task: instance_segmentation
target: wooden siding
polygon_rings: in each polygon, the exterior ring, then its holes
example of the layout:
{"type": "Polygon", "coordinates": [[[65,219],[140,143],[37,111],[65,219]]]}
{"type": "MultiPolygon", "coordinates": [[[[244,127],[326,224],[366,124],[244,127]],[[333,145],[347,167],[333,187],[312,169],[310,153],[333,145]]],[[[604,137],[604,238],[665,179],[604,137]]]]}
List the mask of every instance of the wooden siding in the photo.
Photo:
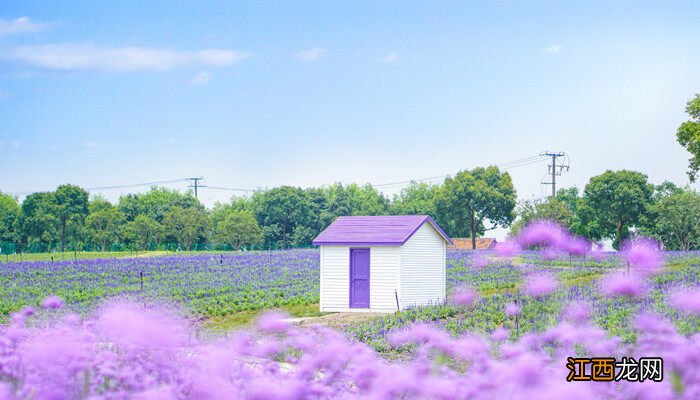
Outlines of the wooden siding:
{"type": "Polygon", "coordinates": [[[396,303],[394,290],[398,291],[399,277],[399,269],[401,257],[400,246],[378,246],[370,247],[370,309],[349,308],[349,261],[350,246],[321,246],[320,255],[320,310],[326,312],[389,312],[396,311],[396,303]]]}
{"type": "Polygon", "coordinates": [[[445,300],[446,274],[445,264],[446,260],[446,242],[438,232],[429,224],[425,224],[401,247],[400,304],[401,309],[413,306],[441,303],[445,300]]]}

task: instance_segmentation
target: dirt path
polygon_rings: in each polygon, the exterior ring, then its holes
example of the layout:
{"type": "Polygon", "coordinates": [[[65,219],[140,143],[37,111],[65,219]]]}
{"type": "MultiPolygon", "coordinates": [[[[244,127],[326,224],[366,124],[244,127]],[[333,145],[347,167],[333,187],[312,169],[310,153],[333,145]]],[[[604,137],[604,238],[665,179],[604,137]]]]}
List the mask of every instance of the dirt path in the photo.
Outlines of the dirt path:
{"type": "Polygon", "coordinates": [[[307,327],[315,325],[319,325],[341,330],[350,326],[365,322],[388,315],[390,313],[349,313],[340,312],[338,313],[332,313],[317,317],[311,317],[291,318],[286,320],[293,324],[302,327],[307,327]]]}

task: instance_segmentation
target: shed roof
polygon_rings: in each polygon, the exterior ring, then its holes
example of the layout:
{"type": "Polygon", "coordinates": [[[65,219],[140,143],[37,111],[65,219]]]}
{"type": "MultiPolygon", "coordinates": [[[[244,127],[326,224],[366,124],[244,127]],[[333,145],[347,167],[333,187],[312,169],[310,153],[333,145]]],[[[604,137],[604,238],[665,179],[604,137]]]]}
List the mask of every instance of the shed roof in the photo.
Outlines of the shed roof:
{"type": "Polygon", "coordinates": [[[445,241],[452,245],[451,240],[430,216],[424,215],[406,215],[402,216],[345,216],[339,217],[313,240],[314,245],[402,245],[426,222],[430,223],[445,241]]]}

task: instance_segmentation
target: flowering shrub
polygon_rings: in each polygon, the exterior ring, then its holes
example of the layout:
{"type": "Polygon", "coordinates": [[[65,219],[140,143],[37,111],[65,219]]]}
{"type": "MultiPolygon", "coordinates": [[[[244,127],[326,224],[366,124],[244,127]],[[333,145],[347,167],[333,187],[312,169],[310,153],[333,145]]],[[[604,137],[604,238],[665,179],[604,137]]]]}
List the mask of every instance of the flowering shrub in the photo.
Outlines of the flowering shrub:
{"type": "Polygon", "coordinates": [[[579,311],[573,312],[571,321],[567,320],[540,333],[527,334],[517,341],[510,341],[508,329],[500,328],[487,337],[474,334],[454,337],[430,324],[415,324],[390,334],[391,347],[408,349],[403,362],[389,362],[368,346],[347,339],[340,333],[320,327],[305,329],[290,326],[281,314],[264,314],[252,330],[238,332],[227,338],[208,341],[196,339],[192,328],[174,314],[129,303],[119,303],[104,307],[93,319],[55,318],[40,327],[31,327],[32,312],[28,310],[14,315],[13,322],[0,330],[0,399],[30,398],[51,399],[214,399],[229,398],[252,399],[423,398],[434,399],[507,398],[518,399],[543,398],[635,398],[646,399],[699,398],[700,389],[700,334],[688,337],[678,334],[673,326],[658,316],[645,314],[638,316],[634,325],[639,331],[638,343],[631,347],[586,322],[579,311]],[[577,355],[581,348],[594,355],[639,357],[652,355],[664,358],[666,379],[661,382],[566,382],[566,358],[577,355]]]}

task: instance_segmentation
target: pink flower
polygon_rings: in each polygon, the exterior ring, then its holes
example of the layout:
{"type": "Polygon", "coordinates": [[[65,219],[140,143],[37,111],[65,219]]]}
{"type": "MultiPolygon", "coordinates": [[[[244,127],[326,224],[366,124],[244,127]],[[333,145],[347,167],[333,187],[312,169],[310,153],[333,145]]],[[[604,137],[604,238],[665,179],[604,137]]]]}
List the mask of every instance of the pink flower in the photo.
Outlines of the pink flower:
{"type": "Polygon", "coordinates": [[[478,295],[473,289],[464,287],[463,288],[459,288],[453,293],[452,297],[452,301],[456,304],[461,306],[468,307],[474,304],[477,299],[478,295]]]}
{"type": "Polygon", "coordinates": [[[512,257],[516,255],[521,251],[520,247],[517,243],[511,242],[503,242],[495,244],[494,250],[496,254],[502,257],[512,257]]]}
{"type": "Polygon", "coordinates": [[[289,316],[285,314],[277,312],[267,312],[258,318],[256,325],[261,331],[269,333],[275,333],[284,332],[289,328],[290,324],[286,320],[289,316]]]}
{"type": "Polygon", "coordinates": [[[567,310],[567,316],[571,321],[581,323],[586,322],[590,319],[591,313],[591,307],[587,304],[583,302],[577,302],[570,305],[567,310]]]}
{"type": "Polygon", "coordinates": [[[500,327],[502,328],[498,328],[492,332],[491,336],[494,341],[498,341],[499,342],[508,339],[509,335],[509,331],[507,329],[500,327]]]}
{"type": "Polygon", "coordinates": [[[557,280],[550,276],[545,274],[541,274],[530,277],[526,284],[525,289],[525,293],[526,293],[533,297],[540,297],[545,296],[554,292],[558,288],[559,284],[557,280]]]}
{"type": "Polygon", "coordinates": [[[556,249],[564,248],[569,240],[567,231],[555,222],[540,220],[529,223],[520,233],[518,237],[518,241],[523,247],[540,246],[550,247],[556,249]]]}
{"type": "Polygon", "coordinates": [[[643,280],[636,275],[628,275],[619,273],[609,275],[601,280],[601,286],[602,290],[605,295],[614,297],[616,296],[639,297],[645,292],[645,286],[643,280]]]}
{"type": "Polygon", "coordinates": [[[646,238],[639,238],[634,240],[628,241],[622,246],[622,257],[631,267],[644,272],[655,272],[663,266],[663,258],[662,254],[659,250],[659,244],[654,240],[646,238]]]}
{"type": "Polygon", "coordinates": [[[582,255],[586,253],[590,250],[591,246],[590,242],[583,238],[579,237],[571,237],[567,244],[566,249],[569,254],[576,255],[582,255]]]}
{"type": "Polygon", "coordinates": [[[59,309],[63,306],[63,302],[59,297],[55,296],[49,296],[45,298],[44,298],[41,304],[43,308],[48,309],[59,309]]]}
{"type": "Polygon", "coordinates": [[[516,316],[520,314],[520,307],[518,304],[514,303],[509,303],[505,308],[505,313],[510,316],[516,316]]]}
{"type": "Polygon", "coordinates": [[[671,296],[671,302],[676,309],[696,315],[700,315],[700,288],[694,288],[696,289],[680,292],[678,292],[671,296]]]}

